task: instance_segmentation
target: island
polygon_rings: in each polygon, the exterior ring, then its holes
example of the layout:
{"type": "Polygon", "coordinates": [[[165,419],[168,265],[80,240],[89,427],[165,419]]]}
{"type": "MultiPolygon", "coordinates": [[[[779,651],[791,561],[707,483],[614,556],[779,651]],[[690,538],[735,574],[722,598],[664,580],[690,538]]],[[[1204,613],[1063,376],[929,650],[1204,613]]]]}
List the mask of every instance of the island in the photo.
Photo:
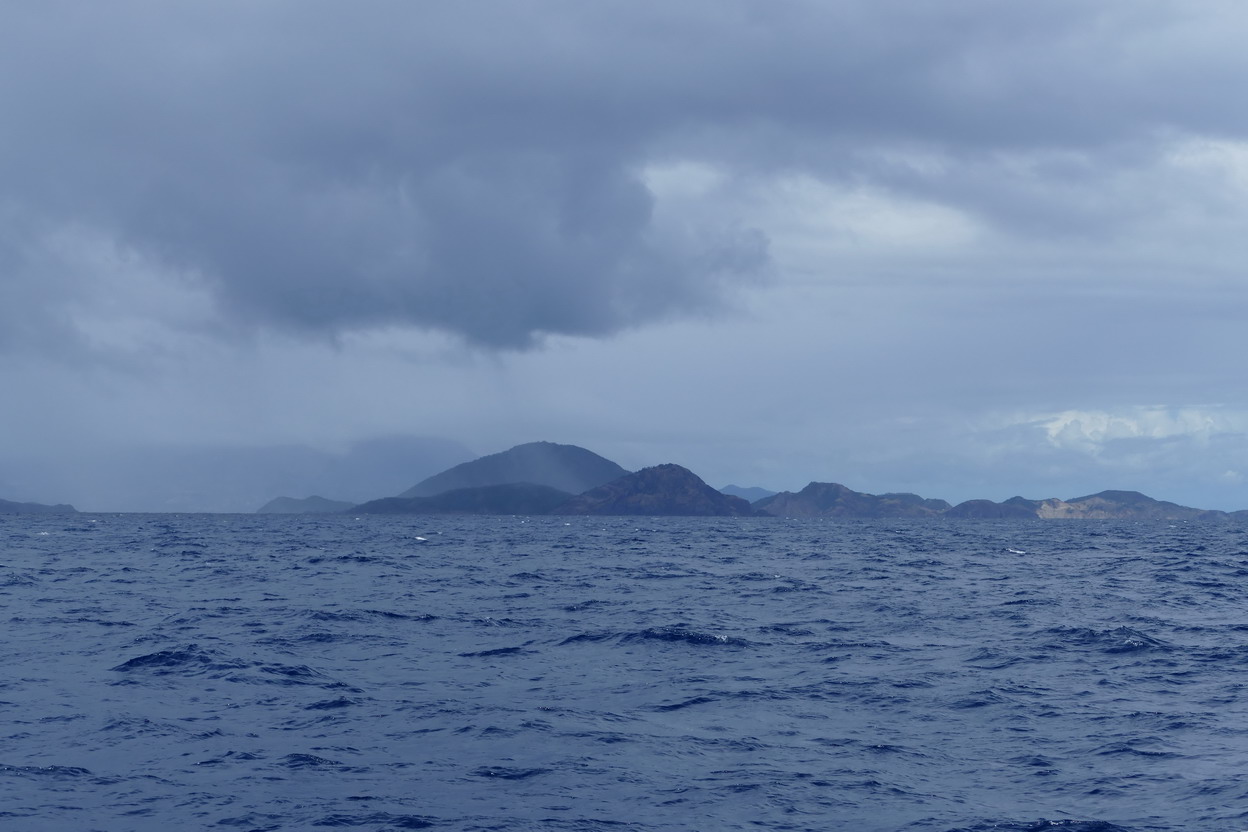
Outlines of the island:
{"type": "Polygon", "coordinates": [[[944,500],[926,499],[910,493],[893,493],[875,495],[854,491],[841,484],[812,482],[798,493],[782,492],[755,502],[754,507],[772,516],[808,517],[878,518],[889,517],[931,517],[940,515],[950,510],[950,504],[944,500]]]}
{"type": "Polygon", "coordinates": [[[534,442],[515,446],[506,451],[486,456],[461,464],[421,481],[397,496],[405,498],[428,497],[459,489],[520,483],[546,486],[570,494],[579,494],[628,474],[627,470],[615,463],[581,447],[547,442],[534,442]]]}
{"type": "Polygon", "coordinates": [[[0,514],[61,514],[78,513],[72,505],[64,504],[49,505],[32,502],[16,502],[0,499],[0,514]]]}
{"type": "Polygon", "coordinates": [[[256,513],[275,514],[320,514],[344,512],[351,508],[354,504],[349,502],[333,500],[317,496],[312,496],[300,499],[285,497],[278,497],[261,507],[256,513]]]}
{"type": "Polygon", "coordinates": [[[535,515],[546,514],[569,500],[574,495],[548,486],[529,483],[507,483],[503,484],[455,489],[427,497],[399,497],[383,498],[352,507],[349,513],[358,514],[480,514],[535,515]]]}
{"type": "MultiPolygon", "coordinates": [[[[689,469],[670,462],[631,473],[615,462],[582,447],[543,441],[519,445],[453,467],[425,479],[400,494],[353,505],[319,497],[275,499],[258,510],[262,513],[297,513],[533,515],[712,516],[853,519],[962,520],[1207,520],[1248,519],[1248,511],[1231,513],[1193,508],[1155,499],[1136,491],[1109,490],[1070,499],[1015,497],[999,502],[979,498],[952,505],[944,500],[906,492],[875,494],[856,491],[838,482],[811,482],[798,492],[773,492],[765,489],[732,485],[716,491],[689,469]]],[[[69,510],[73,507],[42,507],[42,511],[69,510]]]]}
{"type": "Polygon", "coordinates": [[[753,516],[757,513],[746,500],[715,490],[688,469],[670,463],[643,469],[586,492],[555,508],[552,513],[562,515],[634,515],[657,516],[753,516]]]}

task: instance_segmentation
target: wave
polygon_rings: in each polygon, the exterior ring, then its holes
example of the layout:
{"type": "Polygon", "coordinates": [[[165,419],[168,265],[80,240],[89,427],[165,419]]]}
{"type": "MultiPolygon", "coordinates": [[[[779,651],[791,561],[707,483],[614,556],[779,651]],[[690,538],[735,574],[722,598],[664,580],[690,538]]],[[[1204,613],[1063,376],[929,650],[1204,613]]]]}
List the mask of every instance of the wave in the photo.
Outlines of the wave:
{"type": "Polygon", "coordinates": [[[348,684],[326,677],[323,673],[305,665],[286,665],[278,663],[251,662],[225,656],[219,651],[201,648],[194,643],[183,647],[168,649],[135,657],[111,668],[110,671],[132,675],[207,677],[235,683],[288,686],[312,686],[330,689],[341,689],[353,692],[362,692],[348,684]]]}
{"type": "Polygon", "coordinates": [[[312,826],[333,828],[350,827],[368,827],[376,829],[397,829],[404,830],[433,828],[436,824],[438,819],[416,815],[400,815],[383,812],[375,812],[361,815],[333,814],[325,816],[313,822],[312,826]]]}
{"type": "Polygon", "coordinates": [[[621,639],[621,643],[630,643],[652,641],[686,644],[696,646],[719,646],[742,647],[752,646],[753,643],[745,639],[700,631],[676,625],[648,628],[624,635],[621,639]]]}
{"type": "Polygon", "coordinates": [[[1127,829],[1108,822],[1092,820],[1042,820],[1032,822],[1021,822],[999,821],[978,823],[972,826],[952,828],[946,832],[1131,832],[1127,829]]]}
{"type": "Polygon", "coordinates": [[[1168,652],[1174,647],[1162,640],[1128,627],[1122,626],[1106,630],[1100,630],[1089,628],[1063,626],[1049,629],[1045,633],[1056,637],[1044,645],[1052,649],[1087,648],[1107,654],[1115,654],[1145,652],[1168,652]]]}

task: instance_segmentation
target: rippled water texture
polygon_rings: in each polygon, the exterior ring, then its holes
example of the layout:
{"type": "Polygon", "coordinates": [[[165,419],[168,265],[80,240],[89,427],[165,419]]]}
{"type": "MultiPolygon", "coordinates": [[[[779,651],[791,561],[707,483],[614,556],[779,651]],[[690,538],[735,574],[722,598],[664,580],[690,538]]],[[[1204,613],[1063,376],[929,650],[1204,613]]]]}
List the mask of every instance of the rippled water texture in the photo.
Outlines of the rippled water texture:
{"type": "Polygon", "coordinates": [[[297,830],[340,827],[367,830],[869,830],[919,832],[1096,832],[1248,829],[1248,603],[1248,529],[1238,526],[1049,521],[940,524],[791,522],[765,519],[703,520],[85,515],[0,519],[0,828],[8,830],[297,830]]]}

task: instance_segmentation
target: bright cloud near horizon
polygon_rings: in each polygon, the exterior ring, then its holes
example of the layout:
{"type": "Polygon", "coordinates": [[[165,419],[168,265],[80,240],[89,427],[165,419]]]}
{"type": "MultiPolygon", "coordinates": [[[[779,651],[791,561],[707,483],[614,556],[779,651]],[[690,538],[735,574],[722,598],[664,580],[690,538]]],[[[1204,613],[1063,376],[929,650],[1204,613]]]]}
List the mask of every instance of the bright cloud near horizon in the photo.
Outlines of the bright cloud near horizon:
{"type": "Polygon", "coordinates": [[[29,475],[34,460],[70,474],[106,451],[295,445],[334,450],[382,436],[438,437],[484,454],[536,439],[580,444],[631,468],[678,461],[712,482],[795,490],[814,480],[949,499],[1073,496],[1116,487],[1206,508],[1248,509],[1248,114],[1234,102],[1248,83],[1248,7],[1218,0],[1120,0],[1007,4],[983,0],[580,2],[549,0],[455,4],[273,0],[167,4],[55,0],[0,9],[0,257],[0,498],[108,502],[29,475]]]}

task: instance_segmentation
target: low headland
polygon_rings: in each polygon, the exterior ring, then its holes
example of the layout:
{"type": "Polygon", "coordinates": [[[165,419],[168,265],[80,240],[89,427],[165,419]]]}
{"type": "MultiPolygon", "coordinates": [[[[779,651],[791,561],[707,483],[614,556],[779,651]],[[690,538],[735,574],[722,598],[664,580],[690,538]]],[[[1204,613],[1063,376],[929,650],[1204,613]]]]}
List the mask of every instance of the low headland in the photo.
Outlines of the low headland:
{"type": "Polygon", "coordinates": [[[78,512],[72,505],[64,504],[51,505],[33,502],[17,502],[0,499],[0,514],[72,514],[78,512]]]}

